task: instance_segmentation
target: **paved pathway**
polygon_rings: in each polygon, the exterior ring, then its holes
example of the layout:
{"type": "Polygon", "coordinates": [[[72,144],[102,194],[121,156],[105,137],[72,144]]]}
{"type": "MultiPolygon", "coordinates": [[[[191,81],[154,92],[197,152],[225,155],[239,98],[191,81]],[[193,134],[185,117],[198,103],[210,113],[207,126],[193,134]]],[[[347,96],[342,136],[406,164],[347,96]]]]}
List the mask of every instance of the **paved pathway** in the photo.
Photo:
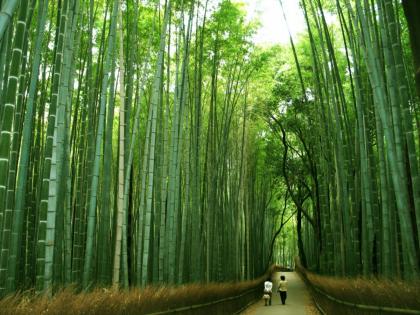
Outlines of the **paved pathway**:
{"type": "MultiPolygon", "coordinates": [[[[311,304],[310,296],[303,282],[295,272],[278,272],[273,275],[273,285],[274,283],[273,291],[272,306],[264,306],[264,299],[258,302],[244,314],[251,315],[307,315],[306,306],[311,304]],[[279,295],[277,292],[277,283],[280,278],[280,275],[285,275],[288,282],[288,291],[286,304],[282,305],[279,295]]],[[[263,292],[263,288],[261,288],[261,292],[263,292]]]]}

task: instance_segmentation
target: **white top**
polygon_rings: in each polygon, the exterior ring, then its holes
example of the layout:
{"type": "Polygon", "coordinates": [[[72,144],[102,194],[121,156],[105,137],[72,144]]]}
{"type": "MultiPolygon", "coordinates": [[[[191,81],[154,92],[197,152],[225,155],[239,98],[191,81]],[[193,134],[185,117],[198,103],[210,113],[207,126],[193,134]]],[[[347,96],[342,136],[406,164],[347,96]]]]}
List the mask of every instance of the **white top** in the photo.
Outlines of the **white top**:
{"type": "Polygon", "coordinates": [[[287,291],[287,282],[286,280],[282,281],[284,280],[280,280],[278,284],[278,291],[287,291]]]}
{"type": "Polygon", "coordinates": [[[270,292],[272,291],[273,284],[271,283],[273,282],[271,282],[267,280],[267,281],[264,282],[264,290],[270,292]]]}

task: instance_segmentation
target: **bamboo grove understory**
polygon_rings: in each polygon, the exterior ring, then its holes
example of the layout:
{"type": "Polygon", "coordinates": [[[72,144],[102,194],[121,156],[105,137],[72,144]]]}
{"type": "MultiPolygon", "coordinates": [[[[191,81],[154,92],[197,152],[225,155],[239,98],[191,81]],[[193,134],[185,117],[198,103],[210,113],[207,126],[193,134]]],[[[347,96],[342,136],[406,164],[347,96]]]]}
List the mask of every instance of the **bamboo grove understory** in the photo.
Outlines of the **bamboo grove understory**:
{"type": "Polygon", "coordinates": [[[420,12],[417,1],[371,0],[300,0],[308,30],[288,47],[260,47],[251,41],[259,25],[248,20],[242,4],[230,1],[194,0],[0,0],[0,296],[29,288],[48,293],[72,283],[85,290],[98,286],[130,287],[161,283],[217,282],[251,280],[263,274],[271,262],[293,266],[293,257],[298,254],[303,265],[320,273],[345,276],[376,275],[418,280],[420,269],[419,86],[415,72],[419,65],[420,26],[413,12],[420,12]]]}

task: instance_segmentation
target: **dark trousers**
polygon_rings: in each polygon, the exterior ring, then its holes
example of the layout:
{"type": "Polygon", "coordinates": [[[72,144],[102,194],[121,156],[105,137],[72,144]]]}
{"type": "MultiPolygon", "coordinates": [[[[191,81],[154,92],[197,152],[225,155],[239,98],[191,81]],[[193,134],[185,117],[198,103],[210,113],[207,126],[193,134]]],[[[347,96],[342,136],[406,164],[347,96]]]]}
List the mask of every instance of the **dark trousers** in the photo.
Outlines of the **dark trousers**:
{"type": "Polygon", "coordinates": [[[284,305],[287,297],[287,291],[280,291],[280,297],[283,305],[284,305]]]}
{"type": "Polygon", "coordinates": [[[270,296],[268,300],[266,298],[265,301],[265,305],[267,306],[267,301],[269,303],[268,306],[269,305],[273,304],[271,302],[272,296],[272,292],[265,292],[265,294],[268,294],[270,296]]]}

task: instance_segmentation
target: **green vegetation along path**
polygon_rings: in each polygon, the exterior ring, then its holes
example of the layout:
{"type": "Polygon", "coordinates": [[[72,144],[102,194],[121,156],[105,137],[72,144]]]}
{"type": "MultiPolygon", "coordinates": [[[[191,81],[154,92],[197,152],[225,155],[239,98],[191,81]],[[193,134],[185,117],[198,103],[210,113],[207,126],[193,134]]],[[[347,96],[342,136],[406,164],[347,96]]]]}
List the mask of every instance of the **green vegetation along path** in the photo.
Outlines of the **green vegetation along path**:
{"type": "Polygon", "coordinates": [[[260,300],[246,311],[243,315],[295,315],[301,315],[318,314],[313,310],[312,303],[309,293],[304,283],[295,272],[278,272],[273,275],[273,291],[272,306],[264,306],[264,301],[260,300]],[[282,305],[279,295],[277,292],[277,284],[281,274],[285,275],[288,282],[288,294],[286,304],[282,305]]]}

